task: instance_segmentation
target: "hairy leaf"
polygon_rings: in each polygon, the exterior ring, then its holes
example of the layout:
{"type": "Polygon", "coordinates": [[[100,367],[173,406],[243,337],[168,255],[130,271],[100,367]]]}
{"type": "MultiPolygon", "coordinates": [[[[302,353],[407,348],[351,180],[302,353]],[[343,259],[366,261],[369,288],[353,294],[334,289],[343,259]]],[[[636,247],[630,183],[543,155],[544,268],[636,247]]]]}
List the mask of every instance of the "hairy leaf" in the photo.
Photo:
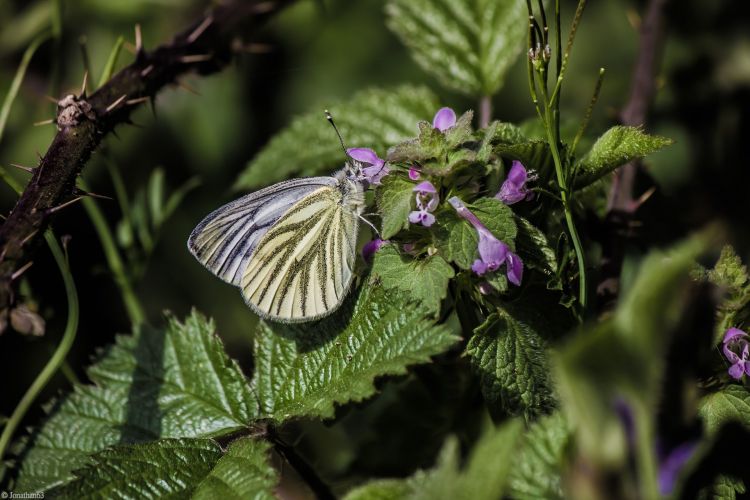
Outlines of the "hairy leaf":
{"type": "Polygon", "coordinates": [[[522,3],[511,0],[391,0],[386,6],[388,25],[410,49],[415,60],[423,69],[432,74],[446,87],[473,97],[483,95],[492,97],[502,85],[505,73],[524,47],[524,35],[528,25],[525,8],[522,3]]]}
{"type": "Polygon", "coordinates": [[[701,402],[699,412],[704,422],[707,432],[712,434],[716,432],[725,424],[731,421],[735,421],[739,422],[750,429],[750,393],[744,386],[736,384],[731,384],[724,387],[720,390],[704,397],[701,402]]]}
{"type": "Polygon", "coordinates": [[[719,259],[712,270],[705,273],[704,279],[721,288],[725,293],[724,299],[720,302],[717,312],[717,319],[714,336],[714,341],[719,343],[728,329],[737,326],[741,326],[750,319],[750,279],[746,267],[731,246],[727,245],[722,250],[719,259]]]}
{"type": "Polygon", "coordinates": [[[520,451],[511,470],[510,485],[510,496],[515,499],[564,499],[562,488],[562,471],[565,449],[571,437],[571,431],[565,418],[559,411],[548,416],[543,417],[533,424],[526,434],[520,451]]]}
{"type": "Polygon", "coordinates": [[[378,192],[377,202],[379,212],[382,216],[382,220],[381,237],[385,239],[392,237],[400,231],[408,226],[408,215],[413,209],[415,196],[413,189],[416,184],[396,175],[389,175],[383,179],[382,185],[378,192]]]}
{"type": "Polygon", "coordinates": [[[546,275],[551,277],[557,272],[558,266],[554,249],[551,247],[544,233],[525,218],[519,216],[515,216],[515,220],[518,231],[516,238],[516,248],[526,267],[539,270],[546,275]]]}
{"type": "Polygon", "coordinates": [[[18,484],[20,490],[42,490],[70,479],[72,470],[88,463],[88,455],[113,445],[149,441],[160,438],[203,437],[222,436],[244,428],[257,417],[257,403],[240,368],[226,356],[221,341],[215,336],[213,323],[194,311],[183,323],[170,319],[167,327],[160,330],[145,327],[134,336],[119,336],[116,343],[87,372],[94,385],[77,385],[73,392],[54,405],[46,422],[31,435],[22,452],[18,484]]]}
{"type": "Polygon", "coordinates": [[[673,143],[671,139],[659,136],[655,136],[644,133],[640,128],[628,126],[615,126],[610,129],[599,138],[589,152],[576,164],[577,174],[575,180],[575,188],[579,189],[589,185],[622,165],[631,161],[645,156],[673,143]]]}
{"type": "Polygon", "coordinates": [[[48,492],[54,498],[184,498],[188,497],[202,499],[275,499],[272,491],[277,481],[276,472],[267,462],[268,443],[242,438],[232,443],[225,455],[217,443],[209,439],[165,439],[147,443],[114,447],[98,453],[92,456],[90,465],[74,472],[77,478],[63,486],[48,492]]]}
{"type": "MultiPolygon", "coordinates": [[[[357,93],[346,103],[328,106],[348,147],[370,147],[383,157],[388,147],[416,134],[418,121],[432,118],[438,106],[435,95],[426,88],[407,85],[388,90],[372,89],[357,93]]],[[[293,120],[290,126],[278,133],[248,165],[235,184],[235,189],[253,189],[294,176],[303,176],[327,174],[342,167],[345,158],[336,134],[325,121],[322,111],[323,107],[318,108],[293,120]]]]}
{"type": "Polygon", "coordinates": [[[499,310],[489,316],[485,322],[476,329],[466,348],[466,354],[471,357],[471,363],[480,375],[482,393],[491,412],[496,415],[508,414],[532,416],[547,412],[553,406],[554,401],[546,351],[546,343],[541,335],[530,326],[529,322],[513,316],[506,311],[499,310]]]}
{"type": "MultiPolygon", "coordinates": [[[[254,344],[256,366],[253,385],[261,404],[261,416],[277,421],[303,416],[328,418],[334,416],[334,405],[366,399],[375,392],[374,379],[383,375],[405,373],[408,365],[428,362],[430,357],[444,351],[456,342],[457,338],[447,325],[437,325],[425,318],[427,310],[415,305],[408,305],[403,295],[371,283],[365,286],[334,315],[319,322],[312,328],[261,322],[254,344]]],[[[376,255],[383,253],[384,247],[376,255]]]]}
{"type": "MultiPolygon", "coordinates": [[[[469,269],[478,256],[477,246],[479,239],[476,229],[468,222],[459,216],[451,209],[440,214],[437,220],[436,244],[441,255],[447,260],[454,263],[463,269],[469,269]]],[[[512,210],[500,201],[493,198],[482,198],[467,206],[492,233],[497,238],[507,244],[511,249],[515,249],[515,241],[517,233],[516,223],[512,210]]]]}
{"type": "Polygon", "coordinates": [[[395,245],[388,245],[383,247],[376,253],[372,270],[373,276],[380,280],[385,289],[395,289],[405,293],[409,300],[417,300],[431,313],[435,315],[440,311],[441,301],[446,297],[449,280],[454,276],[454,269],[439,255],[435,255],[417,259],[407,255],[401,255],[395,245]]]}

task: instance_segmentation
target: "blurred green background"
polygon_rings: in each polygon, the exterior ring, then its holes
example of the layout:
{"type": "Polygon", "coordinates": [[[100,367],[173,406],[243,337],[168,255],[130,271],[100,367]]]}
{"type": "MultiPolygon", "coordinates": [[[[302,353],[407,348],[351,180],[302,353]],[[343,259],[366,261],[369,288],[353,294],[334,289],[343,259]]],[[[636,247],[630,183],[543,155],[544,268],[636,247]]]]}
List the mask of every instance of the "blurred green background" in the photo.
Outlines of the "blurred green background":
{"type": "MultiPolygon", "coordinates": [[[[158,94],[155,116],[147,106],[134,113],[135,126],[122,126],[105,141],[83,172],[93,192],[116,197],[106,163],[119,169],[132,201],[158,167],[163,168],[168,193],[195,176],[201,181],[163,226],[136,285],[150,321],[158,323],[165,309],[181,317],[194,306],[215,319],[230,354],[249,369],[250,337],[256,320],[236,289],[214,278],[188,254],[185,244],[189,232],[205,214],[239,195],[230,189],[240,172],[269,139],[299,113],[321,109],[366,87],[385,87],[407,82],[427,85],[437,92],[443,104],[462,111],[477,104],[442,88],[413,62],[407,51],[386,27],[381,0],[302,0],[269,22],[260,38],[263,50],[245,55],[220,74],[205,78],[190,75],[184,81],[200,95],[175,87],[158,94]]],[[[745,256],[750,242],[744,202],[750,178],[742,141],[750,136],[750,3],[738,0],[686,1],[668,3],[666,42],[657,98],[647,125],[648,131],[675,138],[676,145],[648,159],[649,171],[661,189],[644,207],[640,245],[662,245],[710,221],[723,220],[733,241],[745,256]]],[[[35,53],[0,144],[0,165],[35,165],[55,134],[54,125],[33,127],[33,123],[53,117],[54,107],[44,96],[60,97],[79,89],[84,71],[81,44],[85,45],[95,83],[118,36],[133,44],[135,23],[140,23],[147,50],[168,39],[203,12],[208,2],[187,0],[64,0],[61,42],[48,41],[35,53]]],[[[637,27],[645,2],[615,0],[589,3],[580,28],[563,95],[563,115],[578,120],[587,106],[600,66],[608,71],[589,132],[592,138],[613,124],[628,96],[637,44],[637,27]]],[[[110,343],[115,334],[129,331],[128,319],[92,225],[81,205],[62,211],[53,225],[57,235],[72,235],[68,250],[80,297],[82,324],[68,361],[79,376],[97,349],[110,343]]],[[[9,414],[52,351],[64,326],[66,307],[61,278],[45,247],[27,274],[27,292],[48,322],[45,338],[28,338],[9,332],[0,337],[1,414],[9,414]]],[[[0,1],[0,97],[6,94],[26,46],[50,21],[55,1],[0,1]]],[[[525,61],[520,57],[494,101],[494,119],[518,122],[534,117],[526,80],[525,61]]],[[[114,230],[123,216],[116,201],[97,200],[114,230]]],[[[0,185],[0,214],[12,209],[16,196],[9,187],[0,185]]],[[[67,383],[59,375],[38,400],[46,401],[67,383]]],[[[576,2],[564,1],[564,25],[568,25],[576,2]]],[[[122,51],[118,68],[130,63],[133,53],[122,51]]],[[[15,169],[12,174],[25,183],[28,175],[15,169]]],[[[38,421],[39,410],[29,413],[27,423],[38,421]]],[[[328,127],[321,112],[320,127],[328,127]]]]}

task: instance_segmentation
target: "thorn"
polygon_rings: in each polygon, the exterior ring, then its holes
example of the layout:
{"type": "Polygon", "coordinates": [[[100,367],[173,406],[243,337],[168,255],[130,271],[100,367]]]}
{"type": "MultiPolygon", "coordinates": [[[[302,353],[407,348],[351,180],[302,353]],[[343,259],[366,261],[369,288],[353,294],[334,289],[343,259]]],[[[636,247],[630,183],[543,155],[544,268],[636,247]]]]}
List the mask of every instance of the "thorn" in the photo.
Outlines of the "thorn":
{"type": "Polygon", "coordinates": [[[33,123],[33,126],[38,126],[47,125],[55,123],[55,119],[47,119],[49,120],[45,120],[36,122],[33,123]]]}
{"type": "Polygon", "coordinates": [[[201,23],[187,38],[187,42],[192,44],[198,39],[213,22],[213,17],[214,16],[210,15],[204,19],[201,23]]]}
{"type": "Polygon", "coordinates": [[[152,98],[149,96],[145,96],[139,98],[131,99],[124,102],[128,105],[136,105],[150,100],[152,98]]]}
{"type": "Polygon", "coordinates": [[[79,97],[85,98],[86,96],[88,79],[88,75],[89,75],[88,71],[84,72],[83,80],[79,97]]]}
{"type": "Polygon", "coordinates": [[[141,71],[140,76],[143,77],[147,76],[154,68],[153,64],[151,64],[141,71]]]}
{"type": "Polygon", "coordinates": [[[21,275],[33,265],[33,261],[30,261],[13,273],[11,277],[11,281],[14,281],[18,279],[21,275]]]}
{"type": "Polygon", "coordinates": [[[84,197],[82,196],[76,196],[76,197],[70,200],[55,207],[46,210],[46,215],[50,215],[59,211],[65,208],[82,199],[84,197]]]}
{"type": "Polygon", "coordinates": [[[142,36],[140,24],[136,23],[135,26],[135,50],[137,54],[139,54],[143,52],[142,36]]]}
{"type": "Polygon", "coordinates": [[[273,47],[271,44],[255,43],[243,44],[240,40],[236,40],[232,45],[232,49],[235,53],[239,53],[262,54],[269,53],[273,51],[273,47]]]}
{"type": "Polygon", "coordinates": [[[182,88],[182,89],[199,96],[201,95],[197,90],[185,83],[181,81],[177,81],[176,83],[178,87],[182,88]]]}
{"type": "Polygon", "coordinates": [[[58,104],[59,100],[51,96],[45,94],[44,96],[43,94],[43,98],[55,104],[58,104]]]}
{"type": "Polygon", "coordinates": [[[34,168],[32,167],[27,167],[19,164],[11,163],[10,164],[10,165],[21,170],[23,170],[27,172],[32,173],[34,172],[34,168]]]}
{"type": "Polygon", "coordinates": [[[197,63],[198,62],[203,62],[211,60],[214,57],[210,54],[200,54],[196,55],[192,55],[180,56],[179,61],[185,64],[197,63]]]}
{"type": "Polygon", "coordinates": [[[110,197],[109,196],[97,194],[92,192],[89,192],[76,188],[75,193],[78,196],[83,197],[88,196],[94,198],[103,199],[112,201],[114,199],[110,197]]]}
{"type": "Polygon", "coordinates": [[[630,210],[634,212],[642,206],[656,191],[656,187],[652,186],[637,199],[631,202],[630,210]]]}
{"type": "Polygon", "coordinates": [[[38,151],[36,151],[36,153],[40,162],[44,159],[40,152],[38,151]]]}
{"type": "Polygon", "coordinates": [[[109,113],[125,100],[127,98],[127,94],[123,94],[122,96],[112,103],[105,109],[105,113],[109,113]]]}
{"type": "Polygon", "coordinates": [[[136,48],[133,44],[128,41],[124,41],[123,46],[123,48],[129,52],[134,55],[137,53],[136,48]]]}

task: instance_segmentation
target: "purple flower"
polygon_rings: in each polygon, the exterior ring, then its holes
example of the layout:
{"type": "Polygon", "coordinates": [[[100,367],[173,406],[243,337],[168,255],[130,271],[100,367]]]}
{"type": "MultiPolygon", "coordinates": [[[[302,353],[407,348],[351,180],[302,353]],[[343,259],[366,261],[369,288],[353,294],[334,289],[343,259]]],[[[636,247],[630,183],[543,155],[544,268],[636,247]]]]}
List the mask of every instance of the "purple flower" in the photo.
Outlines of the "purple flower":
{"type": "Polygon", "coordinates": [[[379,185],[382,178],[391,171],[385,164],[384,160],[378,157],[376,153],[371,148],[349,148],[346,153],[352,158],[360,162],[367,164],[368,166],[363,167],[361,171],[363,176],[368,183],[375,185],[379,185]]]}
{"type": "Polygon", "coordinates": [[[748,334],[737,328],[729,328],[724,336],[722,349],[725,356],[732,364],[728,370],[729,375],[733,378],[737,380],[741,379],[744,374],[750,375],[750,360],[747,359],[750,355],[750,343],[748,340],[748,334]]]}
{"type": "Polygon", "coordinates": [[[420,177],[420,173],[418,169],[413,166],[409,168],[408,175],[410,179],[415,181],[419,179],[420,177]]]}
{"type": "Polygon", "coordinates": [[[684,465],[692,456],[697,446],[697,442],[686,442],[674,448],[659,460],[658,483],[660,494],[665,495],[669,495],[673,490],[680,473],[684,465]]]}
{"type": "Polygon", "coordinates": [[[456,124],[456,114],[450,107],[444,107],[438,110],[433,119],[433,127],[437,129],[442,132],[452,127],[456,124]]]}
{"type": "Polygon", "coordinates": [[[431,226],[435,221],[435,217],[432,213],[437,207],[439,201],[439,197],[436,188],[429,181],[425,181],[415,186],[413,190],[416,194],[416,202],[417,210],[409,213],[409,222],[415,224],[419,223],[426,227],[431,226]]]}
{"type": "Polygon", "coordinates": [[[413,243],[404,243],[402,247],[403,251],[411,255],[416,255],[415,248],[416,250],[416,245],[413,243]]]}
{"type": "Polygon", "coordinates": [[[514,160],[510,170],[506,179],[503,183],[500,190],[495,197],[507,205],[510,205],[526,199],[532,199],[533,193],[528,190],[525,185],[528,179],[528,175],[526,169],[520,161],[514,160]]]}
{"type": "Polygon", "coordinates": [[[488,272],[496,271],[502,264],[506,263],[506,273],[509,281],[517,286],[521,283],[523,271],[523,264],[519,256],[511,252],[508,246],[503,242],[497,239],[489,230],[464,204],[459,198],[453,197],[448,200],[460,216],[470,222],[477,231],[479,237],[478,250],[480,257],[472,264],[471,268],[477,275],[481,276],[488,272]]]}
{"type": "Polygon", "coordinates": [[[362,249],[362,255],[365,261],[369,263],[372,259],[374,255],[381,247],[390,242],[387,240],[383,240],[379,238],[375,238],[364,245],[362,249]]]}

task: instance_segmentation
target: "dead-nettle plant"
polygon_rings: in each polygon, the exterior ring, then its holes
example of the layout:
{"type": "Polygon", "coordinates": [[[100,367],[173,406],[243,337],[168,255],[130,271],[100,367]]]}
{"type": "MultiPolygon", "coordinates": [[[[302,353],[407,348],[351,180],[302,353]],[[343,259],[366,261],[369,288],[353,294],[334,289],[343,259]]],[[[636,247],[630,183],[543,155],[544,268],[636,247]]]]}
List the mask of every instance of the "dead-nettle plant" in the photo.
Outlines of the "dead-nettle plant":
{"type": "MultiPolygon", "coordinates": [[[[445,87],[476,100],[478,117],[443,106],[429,88],[414,85],[362,90],[347,101],[328,105],[350,147],[347,154],[364,164],[375,230],[363,247],[355,285],[341,308],[320,321],[290,325],[261,321],[253,337],[254,367],[249,379],[226,354],[211,321],[195,311],[183,321],[170,317],[164,327],[153,327],[135,314],[135,334],[119,338],[88,371],[92,385],[81,385],[51,406],[43,424],[15,444],[10,482],[15,491],[47,491],[55,496],[207,496],[219,490],[237,497],[269,497],[281,478],[269,455],[272,448],[295,468],[319,497],[336,495],[283,438],[285,423],[337,418],[336,406],[373,397],[378,376],[408,374],[410,365],[433,362],[429,378],[443,385],[435,393],[451,393],[438,411],[410,400],[421,377],[412,374],[404,384],[386,387],[389,402],[352,410],[377,430],[396,415],[415,414],[424,422],[451,421],[424,439],[435,467],[404,479],[373,481],[347,493],[348,498],[499,498],[503,495],[562,499],[563,467],[579,454],[593,484],[604,485],[614,471],[623,473],[623,491],[639,490],[644,499],[673,491],[692,442],[657,453],[655,416],[668,341],[686,307],[686,294],[674,294],[706,247],[705,237],[694,238],[668,252],[650,255],[618,308],[602,323],[577,329],[583,318],[591,317],[587,271],[597,267],[580,222],[605,193],[598,184],[617,167],[668,145],[671,140],[645,133],[641,128],[617,126],[607,130],[583,155],[577,152],[602,83],[603,69],[595,80],[593,96],[572,139],[561,136],[561,102],[568,63],[585,2],[580,1],[564,47],[559,1],[554,2],[554,14],[531,2],[463,0],[390,0],[385,7],[387,24],[411,51],[415,61],[445,87]],[[493,119],[492,98],[501,89],[507,70],[521,53],[527,58],[527,75],[535,121],[520,125],[493,119]],[[469,401],[477,384],[496,427],[488,426],[462,462],[455,421],[475,422],[456,401],[469,401]],[[550,361],[550,345],[567,340],[550,361]]],[[[237,180],[236,189],[251,190],[288,178],[328,173],[343,161],[339,141],[322,121],[322,106],[296,118],[253,159],[237,180]]],[[[730,282],[737,290],[715,343],[732,327],[745,328],[748,274],[729,253],[704,280],[716,283],[730,282]]],[[[748,343],[742,330],[730,330],[723,342],[731,378],[740,379],[747,373],[748,343]]],[[[718,426],[725,421],[718,399],[725,391],[736,392],[747,407],[750,398],[743,385],[733,384],[715,390],[700,410],[718,426]]],[[[366,436],[350,436],[352,426],[338,426],[350,454],[387,462],[389,453],[377,454],[366,436]]],[[[121,240],[148,246],[125,211],[121,240]]],[[[403,431],[392,424],[389,430],[404,439],[403,431]]]]}

